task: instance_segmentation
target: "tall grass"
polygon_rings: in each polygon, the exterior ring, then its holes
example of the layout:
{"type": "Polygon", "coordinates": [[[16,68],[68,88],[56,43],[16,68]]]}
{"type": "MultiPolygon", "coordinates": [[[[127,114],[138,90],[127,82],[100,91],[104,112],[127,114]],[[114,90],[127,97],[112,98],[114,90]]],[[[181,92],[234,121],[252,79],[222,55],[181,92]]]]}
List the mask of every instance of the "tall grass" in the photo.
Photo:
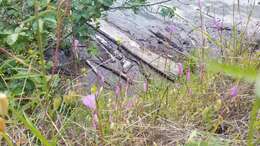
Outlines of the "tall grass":
{"type": "MultiPolygon", "coordinates": [[[[13,145],[13,142],[18,145],[112,145],[247,145],[258,145],[259,133],[256,124],[259,120],[257,116],[260,107],[259,94],[259,81],[255,80],[259,74],[258,62],[260,57],[255,53],[249,53],[247,42],[243,42],[245,35],[237,35],[237,28],[233,26],[233,33],[230,39],[224,42],[222,35],[218,40],[214,38],[201,27],[200,31],[204,39],[215,44],[218,48],[222,49],[223,55],[216,61],[209,60],[204,46],[192,56],[183,62],[183,74],[176,77],[175,83],[170,82],[155,74],[153,79],[150,79],[145,88],[139,85],[134,85],[138,92],[133,96],[126,96],[126,86],[121,86],[119,91],[107,90],[102,90],[98,84],[93,86],[90,94],[96,94],[95,103],[97,107],[94,111],[83,104],[81,99],[86,96],[80,91],[86,89],[72,88],[63,91],[62,85],[69,86],[79,82],[63,76],[49,79],[45,64],[41,20],[37,19],[38,30],[37,35],[37,44],[40,51],[41,70],[37,71],[37,67],[34,63],[27,64],[28,60],[2,49],[8,59],[1,64],[0,71],[7,66],[15,71],[26,70],[26,74],[8,77],[0,74],[1,79],[6,82],[17,79],[29,79],[34,81],[37,87],[32,94],[19,94],[10,93],[9,100],[10,107],[7,122],[6,133],[0,133],[5,140],[4,144],[13,145]],[[22,64],[19,68],[12,65],[14,60],[22,64]],[[231,89],[235,87],[237,93],[231,93],[231,89]],[[18,107],[17,98],[18,94],[20,99],[18,107]]],[[[57,40],[56,45],[56,50],[60,48],[60,44],[62,33],[62,26],[64,14],[62,7],[57,11],[58,19],[56,33],[57,40]]],[[[36,12],[34,17],[29,20],[36,19],[45,14],[37,12],[39,6],[35,3],[36,12]]],[[[54,69],[57,65],[58,56],[56,51],[54,69]]]]}

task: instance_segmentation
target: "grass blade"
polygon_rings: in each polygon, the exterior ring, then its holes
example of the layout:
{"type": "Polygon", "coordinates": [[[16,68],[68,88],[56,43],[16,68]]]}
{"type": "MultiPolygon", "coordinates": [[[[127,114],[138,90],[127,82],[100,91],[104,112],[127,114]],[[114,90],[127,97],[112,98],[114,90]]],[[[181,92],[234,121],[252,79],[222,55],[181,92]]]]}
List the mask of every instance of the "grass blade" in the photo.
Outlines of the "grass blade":
{"type": "Polygon", "coordinates": [[[12,111],[18,119],[20,121],[36,136],[41,142],[43,145],[48,146],[52,146],[48,141],[41,133],[31,121],[27,118],[25,114],[22,114],[14,109],[12,109],[12,111]]]}

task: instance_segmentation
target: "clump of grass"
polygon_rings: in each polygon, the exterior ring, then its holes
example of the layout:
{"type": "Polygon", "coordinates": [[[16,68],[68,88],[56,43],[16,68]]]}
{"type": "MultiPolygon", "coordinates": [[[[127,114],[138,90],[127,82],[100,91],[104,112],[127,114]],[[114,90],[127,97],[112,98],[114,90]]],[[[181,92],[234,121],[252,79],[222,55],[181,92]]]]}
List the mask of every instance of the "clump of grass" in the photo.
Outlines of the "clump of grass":
{"type": "MultiPolygon", "coordinates": [[[[7,86],[7,82],[17,79],[23,79],[23,88],[19,94],[11,93],[9,99],[10,109],[4,122],[1,117],[0,126],[1,136],[6,140],[1,143],[11,145],[14,143],[18,145],[185,145],[215,144],[224,145],[250,145],[259,143],[259,129],[257,116],[259,108],[259,97],[256,98],[254,86],[255,78],[259,69],[259,58],[258,54],[250,52],[247,48],[252,47],[243,41],[244,35],[238,36],[234,27],[234,32],[230,40],[222,41],[222,35],[219,39],[213,40],[206,32],[202,31],[204,37],[204,41],[209,40],[215,43],[221,49],[222,55],[218,61],[226,63],[224,64],[209,63],[206,53],[206,48],[201,48],[199,53],[195,52],[193,58],[188,58],[185,62],[178,64],[179,74],[174,83],[168,81],[161,78],[157,78],[145,81],[143,87],[136,86],[139,90],[138,94],[128,97],[126,93],[126,86],[116,86],[116,90],[104,90],[101,85],[94,85],[88,95],[77,89],[64,90],[58,83],[71,84],[76,84],[75,82],[71,82],[70,78],[54,76],[50,79],[47,73],[38,75],[39,71],[33,67],[33,60],[27,64],[28,60],[24,60],[10,53],[6,60],[0,67],[0,71],[7,66],[11,68],[7,74],[21,71],[14,64],[20,62],[20,67],[27,72],[16,76],[5,76],[1,78],[7,86]],[[24,87],[28,84],[36,90],[32,93],[28,95],[23,92],[31,90],[24,87]],[[238,66],[230,66],[227,64],[238,64],[238,66]],[[196,59],[203,56],[203,60],[196,59]],[[4,133],[2,129],[7,125],[4,133]],[[246,72],[240,69],[247,68],[246,72]]],[[[39,47],[42,51],[42,34],[38,30],[38,39],[39,47]]],[[[61,38],[61,30],[57,30],[57,35],[61,38]]],[[[43,64],[42,71],[46,70],[43,64]]],[[[44,61],[42,55],[40,60],[44,61]]]]}
{"type": "MultiPolygon", "coordinates": [[[[101,143],[104,145],[125,145],[129,144],[144,145],[177,145],[192,141],[205,140],[212,141],[212,137],[233,145],[244,144],[247,140],[249,113],[251,111],[252,103],[255,97],[254,94],[253,84],[218,73],[209,72],[206,65],[201,79],[196,63],[191,64],[189,61],[183,65],[184,73],[177,78],[175,84],[161,79],[154,79],[146,83],[145,88],[139,87],[140,93],[134,97],[125,97],[124,91],[126,87],[122,86],[120,92],[117,91],[103,90],[96,99],[98,107],[98,126],[102,125],[102,128],[93,127],[93,112],[84,106],[81,100],[85,95],[81,95],[80,91],[71,89],[66,95],[56,94],[56,98],[36,98],[27,96],[26,102],[23,100],[19,111],[26,111],[26,116],[18,114],[13,114],[12,117],[15,121],[8,120],[7,132],[15,131],[14,135],[9,135],[11,139],[24,145],[40,143],[42,141],[46,141],[50,144],[54,143],[62,145],[97,145],[101,143]],[[191,134],[197,131],[196,136],[191,134]],[[234,86],[237,90],[234,94],[234,86]]],[[[240,58],[240,66],[245,66],[247,61],[240,58]]],[[[94,86],[91,93],[98,91],[94,86]]],[[[13,105],[16,102],[11,100],[13,105]]],[[[10,98],[15,100],[15,97],[10,98]]]]}

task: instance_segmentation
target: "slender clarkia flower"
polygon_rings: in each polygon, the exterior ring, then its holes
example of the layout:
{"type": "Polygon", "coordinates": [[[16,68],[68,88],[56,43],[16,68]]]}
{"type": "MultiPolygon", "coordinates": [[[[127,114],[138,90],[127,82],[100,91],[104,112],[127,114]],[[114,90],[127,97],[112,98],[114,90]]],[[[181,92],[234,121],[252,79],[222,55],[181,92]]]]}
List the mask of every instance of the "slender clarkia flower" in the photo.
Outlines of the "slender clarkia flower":
{"type": "Polygon", "coordinates": [[[182,63],[177,63],[178,69],[178,74],[180,78],[183,74],[183,67],[182,63]]]}
{"type": "Polygon", "coordinates": [[[82,101],[85,106],[90,109],[94,111],[96,110],[96,96],[93,94],[89,94],[91,95],[88,95],[82,98],[82,101]]]}

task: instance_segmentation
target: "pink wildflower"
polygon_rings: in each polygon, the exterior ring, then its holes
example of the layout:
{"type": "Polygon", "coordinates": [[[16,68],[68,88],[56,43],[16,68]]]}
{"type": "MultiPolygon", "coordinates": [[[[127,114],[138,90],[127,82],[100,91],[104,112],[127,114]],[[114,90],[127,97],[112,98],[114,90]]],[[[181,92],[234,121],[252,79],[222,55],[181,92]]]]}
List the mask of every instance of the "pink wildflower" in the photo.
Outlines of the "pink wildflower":
{"type": "Polygon", "coordinates": [[[178,67],[178,74],[180,78],[183,74],[183,65],[181,63],[177,63],[178,67]]]}
{"type": "Polygon", "coordinates": [[[149,91],[148,90],[148,81],[146,79],[143,84],[144,93],[145,92],[149,91]]]}
{"type": "Polygon", "coordinates": [[[94,111],[96,110],[96,96],[93,94],[92,94],[85,96],[82,100],[83,104],[88,108],[94,111]]]}
{"type": "Polygon", "coordinates": [[[186,71],[186,80],[189,81],[190,81],[190,67],[188,67],[186,71]]]}
{"type": "Polygon", "coordinates": [[[233,86],[230,90],[230,96],[233,97],[237,96],[238,94],[238,87],[237,86],[233,86]]]}

